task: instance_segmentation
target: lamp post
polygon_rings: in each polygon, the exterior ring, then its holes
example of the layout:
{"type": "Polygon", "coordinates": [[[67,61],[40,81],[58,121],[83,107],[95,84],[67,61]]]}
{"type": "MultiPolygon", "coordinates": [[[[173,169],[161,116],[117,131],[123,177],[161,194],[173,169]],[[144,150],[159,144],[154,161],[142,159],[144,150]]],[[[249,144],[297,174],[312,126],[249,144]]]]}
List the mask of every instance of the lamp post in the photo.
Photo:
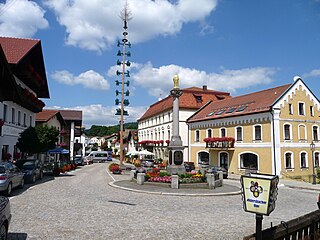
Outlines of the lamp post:
{"type": "Polygon", "coordinates": [[[315,144],[313,140],[310,145],[310,147],[312,154],[312,171],[313,169],[312,176],[312,184],[316,184],[316,180],[315,169],[314,162],[314,158],[315,144]]]}

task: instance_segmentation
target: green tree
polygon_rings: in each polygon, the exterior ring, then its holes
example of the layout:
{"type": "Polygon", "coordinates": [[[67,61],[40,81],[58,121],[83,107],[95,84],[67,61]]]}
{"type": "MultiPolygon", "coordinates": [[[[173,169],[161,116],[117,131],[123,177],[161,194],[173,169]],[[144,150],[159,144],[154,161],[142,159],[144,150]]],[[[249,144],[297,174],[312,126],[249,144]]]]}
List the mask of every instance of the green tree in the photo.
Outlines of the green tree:
{"type": "Polygon", "coordinates": [[[25,153],[32,154],[39,152],[39,148],[40,142],[36,131],[34,127],[30,127],[28,128],[20,134],[20,136],[18,139],[17,146],[21,151],[25,153]]]}
{"type": "Polygon", "coordinates": [[[26,130],[21,133],[17,143],[17,146],[22,152],[30,154],[45,152],[55,147],[56,145],[57,139],[58,141],[59,132],[55,127],[41,126],[37,126],[36,128],[32,127],[27,128],[26,130]]]}
{"type": "Polygon", "coordinates": [[[49,127],[45,125],[39,125],[41,126],[36,126],[36,128],[35,129],[40,143],[39,148],[39,152],[46,152],[50,149],[52,149],[56,147],[56,142],[58,141],[59,131],[54,127],[53,126],[49,127]]]}

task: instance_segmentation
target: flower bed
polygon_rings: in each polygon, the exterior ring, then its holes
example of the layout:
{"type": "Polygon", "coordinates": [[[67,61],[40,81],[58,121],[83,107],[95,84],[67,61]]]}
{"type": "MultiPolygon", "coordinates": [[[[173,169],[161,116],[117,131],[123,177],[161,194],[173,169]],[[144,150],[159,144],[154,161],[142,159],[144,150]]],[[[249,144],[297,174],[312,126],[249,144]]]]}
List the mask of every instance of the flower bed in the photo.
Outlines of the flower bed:
{"type": "MultiPolygon", "coordinates": [[[[162,172],[157,169],[154,169],[146,173],[145,180],[148,182],[171,183],[172,179],[171,175],[167,172],[162,172]]],[[[206,181],[206,177],[204,174],[198,173],[187,173],[178,175],[179,177],[179,183],[183,184],[186,183],[205,183],[206,181]]]]}
{"type": "Polygon", "coordinates": [[[122,172],[122,170],[119,164],[113,163],[109,165],[109,171],[110,171],[114,174],[121,174],[122,172]]]}

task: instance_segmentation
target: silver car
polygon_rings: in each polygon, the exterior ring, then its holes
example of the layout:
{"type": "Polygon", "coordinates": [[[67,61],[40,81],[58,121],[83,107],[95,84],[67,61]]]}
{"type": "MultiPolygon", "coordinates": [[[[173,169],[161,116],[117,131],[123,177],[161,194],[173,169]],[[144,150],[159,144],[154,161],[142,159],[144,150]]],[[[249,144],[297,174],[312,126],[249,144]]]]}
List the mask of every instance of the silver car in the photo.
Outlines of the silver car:
{"type": "Polygon", "coordinates": [[[0,162],[0,191],[4,193],[5,195],[10,196],[11,193],[13,188],[18,187],[23,188],[24,186],[24,173],[17,167],[13,164],[9,162],[0,162]]]}
{"type": "Polygon", "coordinates": [[[0,197],[0,239],[8,239],[8,231],[12,216],[11,214],[10,203],[9,199],[7,197],[1,196],[0,197]]]}

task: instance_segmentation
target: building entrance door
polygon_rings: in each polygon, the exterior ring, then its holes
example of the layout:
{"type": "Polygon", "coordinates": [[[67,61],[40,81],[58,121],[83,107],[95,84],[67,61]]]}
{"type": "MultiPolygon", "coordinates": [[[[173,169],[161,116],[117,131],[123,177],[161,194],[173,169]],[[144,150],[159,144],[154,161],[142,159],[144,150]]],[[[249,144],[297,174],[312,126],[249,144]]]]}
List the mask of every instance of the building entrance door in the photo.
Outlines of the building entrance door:
{"type": "Polygon", "coordinates": [[[225,152],[221,153],[220,154],[220,167],[222,167],[226,169],[227,170],[228,170],[229,164],[228,154],[225,152]]]}

